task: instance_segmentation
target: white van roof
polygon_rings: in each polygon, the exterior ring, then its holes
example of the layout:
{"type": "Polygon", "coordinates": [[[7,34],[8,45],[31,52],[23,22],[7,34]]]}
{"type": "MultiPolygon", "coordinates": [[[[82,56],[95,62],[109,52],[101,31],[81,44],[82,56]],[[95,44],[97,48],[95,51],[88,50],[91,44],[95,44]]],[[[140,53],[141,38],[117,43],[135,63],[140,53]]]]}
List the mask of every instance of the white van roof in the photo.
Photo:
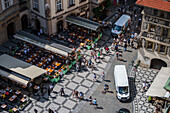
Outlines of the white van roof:
{"type": "Polygon", "coordinates": [[[124,15],[126,14],[122,15],[116,22],[115,25],[122,26],[130,19],[130,16],[128,15],[124,15]]]}
{"type": "Polygon", "coordinates": [[[117,83],[119,87],[120,86],[128,86],[129,85],[128,80],[128,78],[125,65],[116,65],[114,69],[114,74],[116,75],[114,75],[117,83]]]}

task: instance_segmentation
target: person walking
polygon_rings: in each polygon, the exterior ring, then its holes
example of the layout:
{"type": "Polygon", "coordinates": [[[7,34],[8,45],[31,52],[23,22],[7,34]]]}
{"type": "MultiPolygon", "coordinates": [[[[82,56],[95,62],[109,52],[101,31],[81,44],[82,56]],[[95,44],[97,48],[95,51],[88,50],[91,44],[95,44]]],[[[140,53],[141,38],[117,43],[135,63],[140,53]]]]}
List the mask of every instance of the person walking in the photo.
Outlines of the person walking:
{"type": "Polygon", "coordinates": [[[76,100],[78,100],[78,98],[79,92],[77,91],[75,91],[76,100]]]}
{"type": "Polygon", "coordinates": [[[51,91],[49,87],[48,90],[48,96],[50,96],[51,91]]]}
{"type": "Polygon", "coordinates": [[[92,63],[91,68],[92,66],[92,72],[94,69],[94,63],[92,63]]]}
{"type": "Polygon", "coordinates": [[[116,53],[117,61],[119,57],[119,52],[116,53]]]}
{"type": "Polygon", "coordinates": [[[109,88],[110,87],[106,84],[104,84],[104,91],[103,92],[104,94],[108,92],[109,88]]]}
{"type": "Polygon", "coordinates": [[[96,111],[97,107],[97,101],[95,97],[93,101],[94,108],[96,111]]]}
{"type": "Polygon", "coordinates": [[[97,77],[95,73],[94,73],[93,77],[93,81],[97,79],[97,77]]]}
{"type": "Polygon", "coordinates": [[[74,99],[75,94],[75,90],[71,91],[73,92],[72,96],[74,99]]]}
{"type": "Polygon", "coordinates": [[[121,62],[122,58],[122,53],[119,53],[119,59],[121,62]]]}
{"type": "Polygon", "coordinates": [[[91,106],[92,102],[92,96],[89,96],[89,103],[91,106]]]}
{"type": "Polygon", "coordinates": [[[81,92],[79,93],[80,97],[80,100],[84,99],[83,98],[83,94],[84,96],[83,92],[81,92]]]}
{"type": "Polygon", "coordinates": [[[105,78],[105,73],[103,71],[102,76],[103,81],[105,78]]]}
{"type": "Polygon", "coordinates": [[[64,88],[61,88],[60,91],[61,96],[65,95],[64,88]]]}
{"type": "Polygon", "coordinates": [[[98,59],[100,59],[100,52],[98,52],[97,55],[98,59]]]}
{"type": "Polygon", "coordinates": [[[49,113],[54,113],[54,111],[53,110],[49,108],[49,113]]]}
{"type": "Polygon", "coordinates": [[[38,113],[38,110],[36,109],[34,109],[34,113],[38,113]]]}
{"type": "Polygon", "coordinates": [[[124,51],[126,51],[127,47],[127,43],[125,41],[124,47],[124,51]]]}

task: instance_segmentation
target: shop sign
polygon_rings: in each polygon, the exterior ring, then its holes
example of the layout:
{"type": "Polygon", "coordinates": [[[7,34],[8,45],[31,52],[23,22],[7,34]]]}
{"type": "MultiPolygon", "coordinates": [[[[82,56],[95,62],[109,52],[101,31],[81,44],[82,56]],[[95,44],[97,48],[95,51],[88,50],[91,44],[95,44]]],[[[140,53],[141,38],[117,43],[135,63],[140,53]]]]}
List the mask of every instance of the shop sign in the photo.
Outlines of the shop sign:
{"type": "Polygon", "coordinates": [[[162,20],[163,19],[160,19],[148,16],[145,16],[145,20],[151,22],[158,24],[164,25],[170,27],[170,22],[162,20]]]}

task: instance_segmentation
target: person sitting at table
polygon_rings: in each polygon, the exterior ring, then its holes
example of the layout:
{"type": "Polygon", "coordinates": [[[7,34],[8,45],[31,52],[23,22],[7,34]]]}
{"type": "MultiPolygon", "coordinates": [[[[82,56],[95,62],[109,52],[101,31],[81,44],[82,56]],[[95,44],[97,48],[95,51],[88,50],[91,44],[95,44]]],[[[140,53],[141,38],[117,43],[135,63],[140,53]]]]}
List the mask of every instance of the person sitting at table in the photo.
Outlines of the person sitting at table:
{"type": "Polygon", "coordinates": [[[48,58],[48,61],[51,62],[51,58],[48,58]]]}
{"type": "Polygon", "coordinates": [[[43,68],[47,67],[46,66],[45,62],[43,65],[43,68]]]}

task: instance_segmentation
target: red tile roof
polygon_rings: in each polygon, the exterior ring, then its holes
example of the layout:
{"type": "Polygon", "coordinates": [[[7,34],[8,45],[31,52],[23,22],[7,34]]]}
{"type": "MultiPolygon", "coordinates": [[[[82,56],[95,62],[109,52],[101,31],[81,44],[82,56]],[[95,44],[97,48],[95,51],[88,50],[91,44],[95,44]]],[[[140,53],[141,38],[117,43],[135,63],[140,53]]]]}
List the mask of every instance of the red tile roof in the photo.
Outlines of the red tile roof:
{"type": "Polygon", "coordinates": [[[162,10],[169,12],[170,12],[170,2],[162,0],[137,0],[136,4],[139,5],[148,7],[157,9],[162,10]]]}

